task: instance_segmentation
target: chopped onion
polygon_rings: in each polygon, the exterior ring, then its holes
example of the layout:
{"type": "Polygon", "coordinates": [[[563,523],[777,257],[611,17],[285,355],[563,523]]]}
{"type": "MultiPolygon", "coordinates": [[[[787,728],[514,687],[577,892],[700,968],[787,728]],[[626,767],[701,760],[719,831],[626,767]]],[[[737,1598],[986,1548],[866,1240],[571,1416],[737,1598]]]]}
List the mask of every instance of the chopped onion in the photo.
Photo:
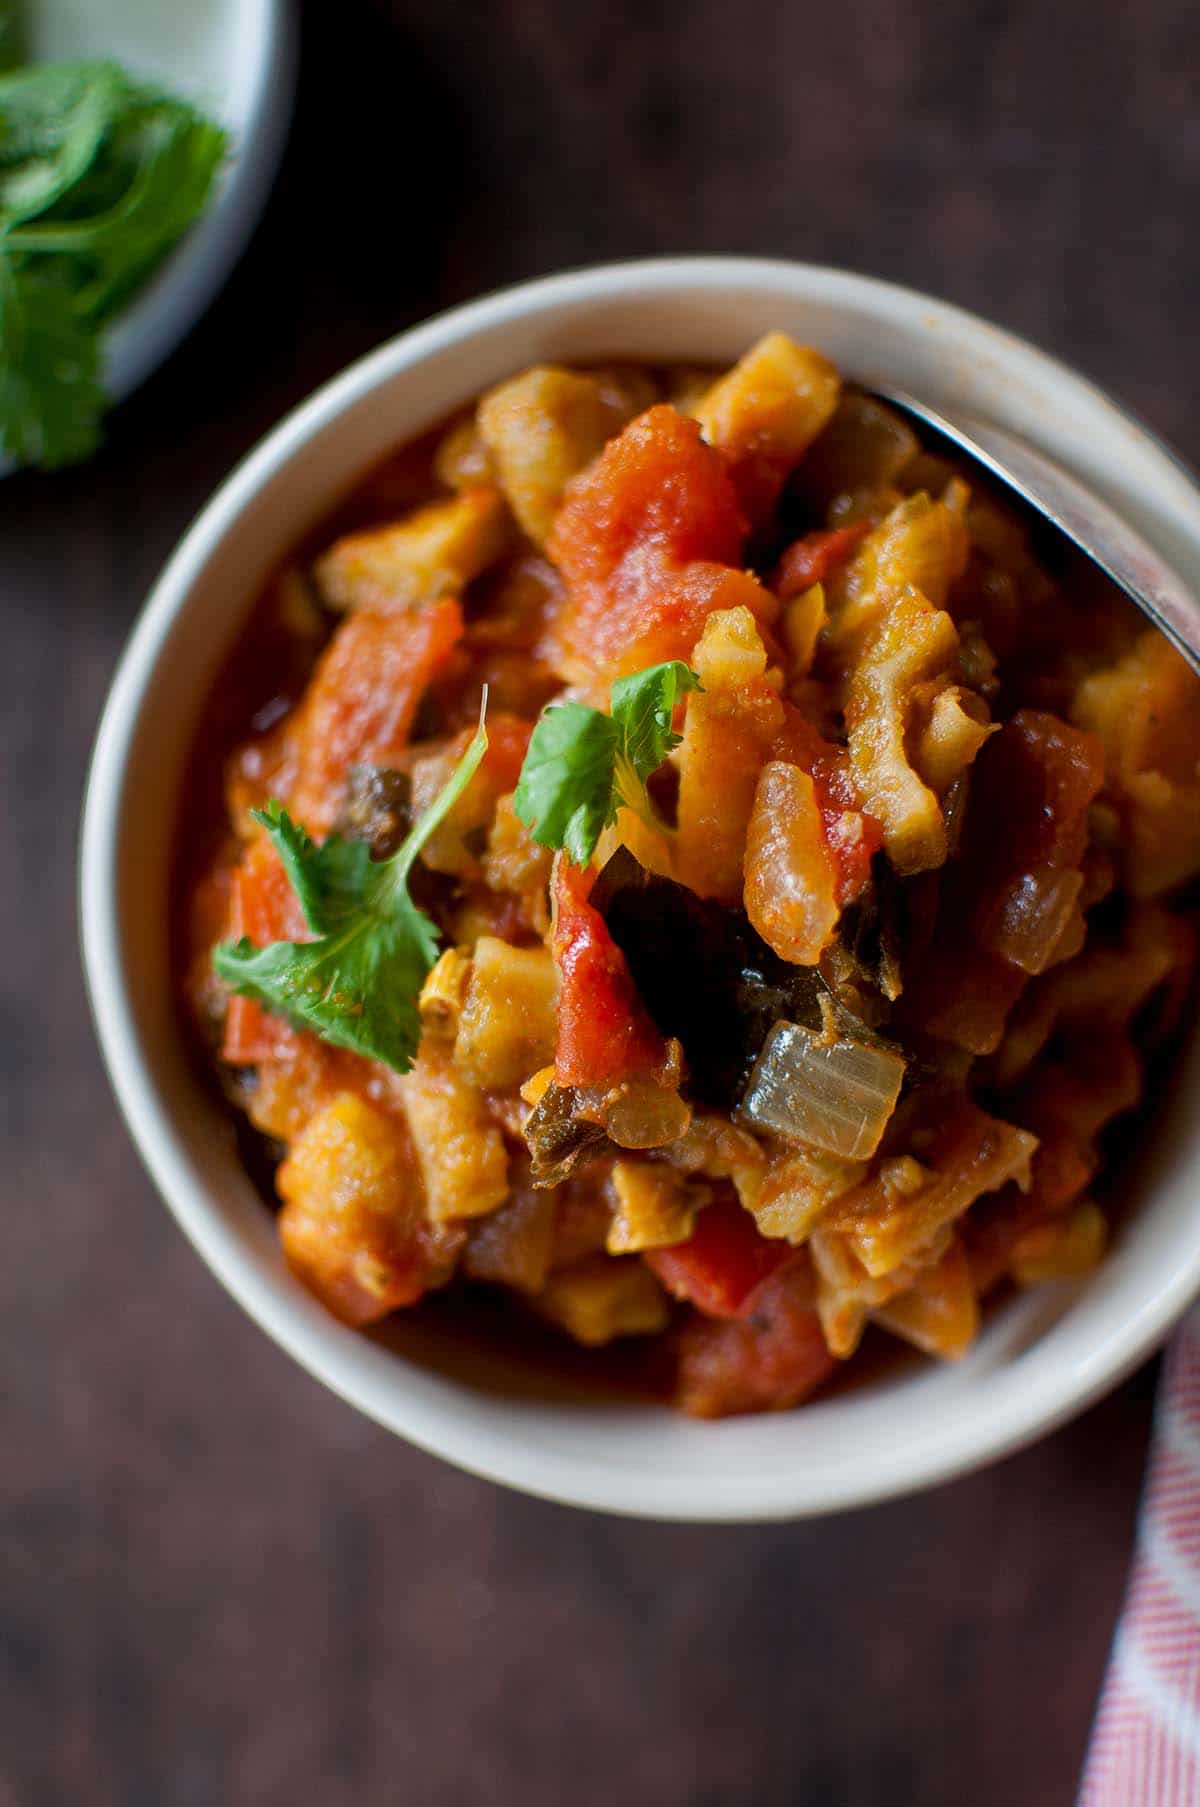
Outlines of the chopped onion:
{"type": "Polygon", "coordinates": [[[635,1075],[593,1100],[592,1094],[584,1093],[581,1113],[585,1118],[601,1123],[609,1139],[619,1147],[634,1150],[664,1147],[686,1132],[691,1120],[691,1109],[681,1098],[677,1086],[666,1085],[651,1075],[635,1075]]]}
{"type": "Polygon", "coordinates": [[[979,939],[989,952],[1029,975],[1041,974],[1052,962],[1071,923],[1083,882],[1081,871],[1039,865],[1017,875],[994,900],[979,925],[979,939]]]}
{"type": "Polygon", "coordinates": [[[738,1114],[755,1126],[788,1140],[851,1160],[865,1159],[875,1152],[897,1102],[905,1069],[904,1057],[892,1049],[843,1037],[830,1041],[794,1023],[780,1021],[768,1034],[753,1070],[738,1114]]]}

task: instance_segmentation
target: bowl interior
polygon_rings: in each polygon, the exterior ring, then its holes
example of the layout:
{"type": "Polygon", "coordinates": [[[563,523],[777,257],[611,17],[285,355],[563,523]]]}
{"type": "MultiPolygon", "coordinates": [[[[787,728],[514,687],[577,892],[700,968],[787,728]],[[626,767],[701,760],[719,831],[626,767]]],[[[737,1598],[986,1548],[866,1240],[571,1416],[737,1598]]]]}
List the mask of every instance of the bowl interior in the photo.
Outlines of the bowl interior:
{"type": "Polygon", "coordinates": [[[436,1314],[367,1338],[337,1326],[284,1269],[270,1217],[237,1159],[231,1125],[188,1065],[175,1012],[165,929],[174,802],[201,701],[271,565],[373,461],[517,367],[539,360],[619,357],[721,363],[773,326],[815,343],[860,380],[887,379],[941,406],[973,410],[1033,439],[1123,509],[1194,587],[1200,586],[1200,496],[1172,457],[1092,386],[1016,339],[930,299],[834,271],[732,260],[684,260],[583,272],[499,295],[433,322],[354,367],[286,421],[233,475],[184,541],[158,586],[119,671],[99,738],[85,816],[82,871],[85,956],[98,1026],[118,1095],[151,1172],[191,1238],[240,1302],[312,1372],[373,1417],[463,1466],[540,1494],[601,1508],[684,1519],[783,1517],[868,1501],[954,1473],[1024,1442],[1093,1398],[1158,1342],[1200,1283],[1200,1213],[1195,1199],[1199,1129],[1184,1108],[1200,1059],[1191,1046],[1157,1120],[1151,1147],[1124,1184],[1130,1206],[1107,1264],[1083,1287],[1048,1287],[997,1310],[967,1358],[955,1367],[900,1361],[793,1414],[703,1425],[632,1398],[547,1378],[540,1362],[457,1336],[436,1314]]]}

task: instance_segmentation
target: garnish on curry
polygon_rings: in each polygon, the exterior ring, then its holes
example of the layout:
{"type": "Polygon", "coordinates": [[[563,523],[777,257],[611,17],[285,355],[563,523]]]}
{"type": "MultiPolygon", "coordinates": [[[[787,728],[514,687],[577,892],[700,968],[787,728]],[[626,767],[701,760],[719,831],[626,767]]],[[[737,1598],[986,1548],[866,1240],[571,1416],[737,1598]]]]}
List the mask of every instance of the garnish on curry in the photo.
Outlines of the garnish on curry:
{"type": "Polygon", "coordinates": [[[1200,686],[1174,651],[1114,596],[1047,575],[1017,518],[919,442],[885,406],[846,392],[825,357],[772,332],[727,372],[623,366],[527,369],[378,470],[268,588],[226,684],[247,706],[227,728],[221,831],[199,873],[191,834],[186,991],[229,1096],[278,1155],[279,1234],[292,1269],[340,1319],[363,1326],[444,1287],[494,1286],[586,1347],[634,1336],[672,1354],[678,1404],[705,1417],[796,1405],[853,1355],[870,1325],[943,1359],[965,1352],[994,1289],[1084,1273],[1102,1257],[1109,1220],[1095,1197],[1109,1125],[1143,1098],[1147,1062],[1186,1002],[1196,948],[1185,888],[1200,870],[1200,686]]]}

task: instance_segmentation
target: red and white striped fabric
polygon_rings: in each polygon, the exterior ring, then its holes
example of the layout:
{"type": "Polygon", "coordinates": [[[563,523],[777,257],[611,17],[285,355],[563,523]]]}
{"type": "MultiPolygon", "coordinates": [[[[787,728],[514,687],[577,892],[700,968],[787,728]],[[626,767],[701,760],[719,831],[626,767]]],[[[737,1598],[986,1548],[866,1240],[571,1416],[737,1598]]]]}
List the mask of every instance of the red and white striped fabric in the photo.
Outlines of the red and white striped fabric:
{"type": "Polygon", "coordinates": [[[1200,1807],[1200,1478],[1200,1311],[1197,1307],[1175,1336],[1165,1366],[1134,1563],[1091,1738],[1077,1807],[1200,1807]]]}

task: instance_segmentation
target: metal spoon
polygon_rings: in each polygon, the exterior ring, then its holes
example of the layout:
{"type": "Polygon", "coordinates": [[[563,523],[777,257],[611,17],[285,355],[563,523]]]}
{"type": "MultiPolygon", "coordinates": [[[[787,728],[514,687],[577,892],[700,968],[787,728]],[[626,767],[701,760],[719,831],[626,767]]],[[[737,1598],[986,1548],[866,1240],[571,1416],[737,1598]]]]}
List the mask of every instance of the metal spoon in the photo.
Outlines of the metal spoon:
{"type": "Polygon", "coordinates": [[[1168,637],[1200,675],[1200,601],[1140,534],[1084,485],[1024,441],[989,422],[965,416],[955,421],[901,390],[874,386],[858,390],[906,415],[986,469],[989,474],[1028,505],[1044,521],[1063,535],[1098,568],[1168,637]]]}

